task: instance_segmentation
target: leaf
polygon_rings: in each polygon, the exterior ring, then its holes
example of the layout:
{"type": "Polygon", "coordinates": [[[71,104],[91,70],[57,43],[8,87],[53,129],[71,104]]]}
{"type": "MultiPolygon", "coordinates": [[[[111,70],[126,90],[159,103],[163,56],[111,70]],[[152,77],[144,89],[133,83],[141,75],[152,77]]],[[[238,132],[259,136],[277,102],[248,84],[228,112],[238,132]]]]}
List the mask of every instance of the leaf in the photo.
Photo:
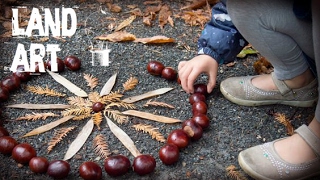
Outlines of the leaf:
{"type": "Polygon", "coordinates": [[[79,115],[73,118],[73,120],[82,120],[90,117],[93,115],[89,112],[81,115],[79,115]]]}
{"type": "Polygon", "coordinates": [[[86,97],[88,96],[87,93],[78,87],[62,76],[56,73],[52,72],[48,70],[47,71],[52,78],[65,87],[71,92],[78,96],[82,97],[86,97]]]}
{"type": "Polygon", "coordinates": [[[100,96],[108,95],[111,91],[114,86],[115,82],[116,82],[117,74],[118,73],[116,73],[112,75],[103,87],[101,91],[100,92],[100,96]]]}
{"type": "Polygon", "coordinates": [[[127,98],[126,98],[121,101],[128,103],[132,103],[148,98],[159,95],[166,93],[174,89],[172,88],[161,88],[156,90],[150,91],[148,92],[140,95],[134,96],[127,98]]]}
{"type": "Polygon", "coordinates": [[[105,116],[106,120],[107,118],[107,123],[109,127],[112,132],[121,142],[131,153],[135,158],[141,154],[134,144],[134,143],[130,137],[120,128],[109,119],[109,118],[105,116]]]}
{"type": "Polygon", "coordinates": [[[20,117],[15,120],[36,120],[41,119],[45,120],[48,117],[55,117],[60,116],[53,113],[49,113],[51,112],[47,113],[38,113],[26,114],[26,116],[20,117]]]}
{"type": "Polygon", "coordinates": [[[122,114],[120,111],[111,109],[106,109],[104,112],[106,117],[106,114],[110,117],[116,121],[118,122],[116,123],[122,124],[128,121],[128,117],[122,114]]]}
{"type": "Polygon", "coordinates": [[[101,103],[106,104],[107,102],[111,103],[112,102],[117,102],[121,101],[120,98],[124,96],[118,92],[110,92],[109,94],[102,97],[101,98],[101,103]]]}
{"type": "Polygon", "coordinates": [[[245,46],[237,56],[239,58],[244,58],[248,55],[256,54],[260,53],[256,50],[250,45],[246,46],[245,46]]]}
{"type": "Polygon", "coordinates": [[[83,97],[76,96],[71,97],[67,98],[69,104],[75,106],[80,106],[87,107],[92,106],[92,102],[90,100],[82,98],[83,97]]]}
{"type": "Polygon", "coordinates": [[[38,86],[28,86],[30,85],[26,86],[26,88],[27,90],[36,94],[46,95],[49,96],[63,97],[66,95],[61,93],[60,93],[54,90],[50,89],[46,86],[46,88],[45,88],[38,86]]]}
{"type": "Polygon", "coordinates": [[[289,119],[286,118],[285,114],[278,113],[274,113],[274,116],[276,120],[285,126],[287,130],[287,134],[289,135],[293,135],[294,133],[294,129],[292,125],[289,120],[289,119]]]}
{"type": "Polygon", "coordinates": [[[119,31],[120,30],[131,24],[136,18],[136,16],[134,15],[132,16],[130,16],[130,17],[126,19],[118,25],[115,29],[115,31],[119,31]]]}
{"type": "Polygon", "coordinates": [[[88,84],[87,87],[88,85],[91,89],[92,91],[98,84],[98,78],[96,78],[89,74],[85,74],[84,72],[84,78],[88,84]]]}
{"type": "Polygon", "coordinates": [[[14,105],[9,105],[5,107],[12,108],[29,109],[36,109],[40,110],[49,109],[66,109],[71,107],[70,105],[60,104],[12,104],[14,105]]]}
{"type": "Polygon", "coordinates": [[[55,121],[39,127],[29,132],[23,136],[21,137],[26,137],[35,135],[40,134],[42,133],[50,130],[65,122],[66,122],[74,117],[75,116],[67,116],[65,117],[64,117],[60,119],[55,121]]]}
{"type": "Polygon", "coordinates": [[[106,159],[111,153],[110,154],[109,148],[107,142],[102,134],[100,134],[96,136],[93,141],[94,150],[102,159],[106,159]]]}
{"type": "Polygon", "coordinates": [[[102,113],[100,112],[93,114],[92,119],[94,123],[98,128],[100,131],[100,125],[102,121],[103,117],[102,118],[102,113]]]}
{"type": "Polygon", "coordinates": [[[165,123],[178,123],[182,122],[182,121],[178,119],[172,118],[156,115],[150,113],[144,112],[133,110],[129,110],[122,112],[122,114],[134,116],[146,119],[155,121],[165,123]]]}
{"type": "Polygon", "coordinates": [[[107,3],[107,5],[111,12],[113,12],[118,13],[122,11],[122,8],[119,6],[115,4],[107,3]]]}
{"type": "Polygon", "coordinates": [[[247,179],[242,173],[238,172],[235,166],[233,165],[231,165],[226,168],[227,174],[227,176],[231,178],[231,179],[238,180],[247,180],[247,179]]]}
{"type": "Polygon", "coordinates": [[[193,3],[189,5],[183,7],[179,10],[192,9],[196,9],[200,8],[204,6],[208,3],[212,5],[216,4],[218,1],[219,0],[201,0],[199,1],[193,1],[193,3]]]}
{"type": "Polygon", "coordinates": [[[134,77],[130,77],[123,85],[124,91],[128,91],[134,89],[138,83],[138,79],[134,77]]]}
{"type": "Polygon", "coordinates": [[[152,106],[156,106],[167,107],[172,109],[176,108],[175,107],[169,104],[162,102],[152,101],[150,100],[146,102],[143,106],[145,107],[152,106]]]}
{"type": "Polygon", "coordinates": [[[60,113],[64,116],[74,115],[78,115],[76,116],[80,115],[88,114],[92,111],[91,107],[82,107],[74,106],[76,107],[72,107],[65,110],[60,113]]]}
{"type": "Polygon", "coordinates": [[[147,133],[152,136],[152,139],[155,139],[160,142],[165,142],[166,140],[162,134],[158,131],[158,128],[154,128],[153,126],[145,124],[135,124],[137,125],[133,125],[133,129],[134,128],[138,131],[144,131],[142,132],[147,133]]]}
{"type": "Polygon", "coordinates": [[[75,140],[71,143],[65,155],[63,160],[67,160],[73,157],[80,149],[86,141],[89,136],[93,130],[94,124],[93,120],[89,120],[79,133],[75,140]]]}
{"type": "Polygon", "coordinates": [[[168,18],[172,15],[172,11],[171,11],[169,6],[167,5],[163,5],[160,10],[159,15],[159,25],[162,30],[164,27],[168,22],[168,18]]]}
{"type": "Polygon", "coordinates": [[[167,38],[169,37],[158,35],[160,36],[156,36],[145,38],[138,38],[133,41],[135,42],[139,42],[145,44],[153,44],[168,43],[172,43],[176,41],[172,38],[167,38]]]}
{"type": "Polygon", "coordinates": [[[101,98],[98,92],[91,92],[90,94],[89,92],[88,98],[92,103],[99,102],[101,102],[101,98]]]}
{"type": "Polygon", "coordinates": [[[106,108],[106,109],[110,109],[112,107],[116,107],[114,106],[119,107],[123,107],[129,109],[135,109],[135,105],[134,104],[130,104],[125,102],[120,102],[122,101],[118,102],[113,102],[107,105],[106,108]]]}
{"type": "Polygon", "coordinates": [[[49,145],[47,149],[47,151],[49,154],[56,145],[57,144],[65,137],[68,136],[66,135],[76,127],[74,126],[66,128],[62,128],[55,132],[55,133],[51,139],[48,144],[49,145]]]}
{"type": "Polygon", "coordinates": [[[122,31],[118,31],[113,33],[112,34],[96,36],[94,39],[101,40],[105,40],[113,42],[119,42],[130,41],[134,41],[136,38],[134,34],[133,36],[133,34],[122,31]]]}

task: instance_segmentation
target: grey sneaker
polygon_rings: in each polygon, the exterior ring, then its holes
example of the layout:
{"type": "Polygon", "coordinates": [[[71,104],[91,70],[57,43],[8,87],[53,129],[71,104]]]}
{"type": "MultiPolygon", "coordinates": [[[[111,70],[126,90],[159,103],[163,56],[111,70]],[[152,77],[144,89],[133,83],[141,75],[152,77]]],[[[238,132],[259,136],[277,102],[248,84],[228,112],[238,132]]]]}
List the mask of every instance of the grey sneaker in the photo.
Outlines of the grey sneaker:
{"type": "Polygon", "coordinates": [[[310,146],[314,151],[317,157],[310,161],[304,163],[298,164],[291,164],[284,161],[277,153],[274,148],[274,143],[278,140],[270,142],[247,149],[239,153],[238,160],[241,167],[246,173],[255,179],[268,180],[273,180],[277,179],[286,180],[300,180],[315,176],[320,175],[320,139],[316,136],[313,133],[306,125],[302,125],[304,126],[299,127],[296,131],[310,146]]]}
{"type": "Polygon", "coordinates": [[[272,77],[275,84],[279,90],[273,91],[267,91],[257,88],[251,84],[251,80],[256,76],[251,76],[235,77],[229,78],[221,82],[220,87],[220,91],[226,98],[232,102],[240,105],[249,106],[269,105],[274,104],[281,104],[294,106],[301,107],[311,107],[315,105],[318,99],[317,83],[317,79],[315,79],[308,85],[304,87],[297,89],[291,89],[282,81],[276,79],[272,72],[272,77]]]}

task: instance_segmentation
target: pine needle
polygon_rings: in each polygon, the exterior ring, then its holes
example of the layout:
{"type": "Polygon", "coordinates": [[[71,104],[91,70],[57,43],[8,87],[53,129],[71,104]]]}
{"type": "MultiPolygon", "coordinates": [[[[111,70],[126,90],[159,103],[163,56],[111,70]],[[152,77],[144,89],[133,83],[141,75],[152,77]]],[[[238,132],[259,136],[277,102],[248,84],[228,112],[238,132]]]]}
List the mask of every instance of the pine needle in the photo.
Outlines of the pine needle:
{"type": "Polygon", "coordinates": [[[116,121],[118,122],[116,123],[122,124],[128,121],[128,117],[127,116],[122,114],[120,111],[111,109],[106,109],[104,112],[106,115],[107,116],[112,119],[116,121]]]}
{"type": "Polygon", "coordinates": [[[293,135],[294,133],[294,129],[292,125],[289,120],[289,119],[286,118],[285,114],[278,113],[274,113],[274,116],[276,120],[285,126],[287,130],[287,134],[289,135],[293,135]]]}
{"type": "Polygon", "coordinates": [[[158,131],[158,128],[154,128],[153,126],[145,124],[140,124],[142,123],[131,126],[136,129],[138,131],[143,131],[145,133],[149,133],[147,134],[151,135],[152,139],[155,139],[160,142],[165,142],[166,140],[162,134],[158,131]]]}
{"type": "Polygon", "coordinates": [[[96,153],[103,159],[105,159],[111,154],[109,150],[107,142],[102,134],[100,134],[95,137],[93,141],[93,145],[95,153],[96,153]]]}
{"type": "Polygon", "coordinates": [[[143,105],[144,107],[153,106],[167,107],[168,108],[174,109],[175,107],[169,104],[163,102],[153,101],[150,100],[148,101],[143,105]]]}
{"type": "Polygon", "coordinates": [[[231,165],[226,168],[227,174],[227,176],[235,180],[247,180],[246,176],[245,178],[244,175],[242,173],[238,172],[235,166],[233,165],[231,165]]]}
{"type": "Polygon", "coordinates": [[[90,94],[89,92],[88,98],[92,103],[99,102],[101,102],[101,98],[99,93],[97,92],[91,92],[90,94]]]}
{"type": "Polygon", "coordinates": [[[68,102],[70,105],[79,106],[83,106],[85,107],[92,106],[92,102],[90,100],[82,98],[83,97],[78,96],[75,96],[67,98],[68,102]]]}
{"type": "Polygon", "coordinates": [[[62,97],[66,96],[67,95],[58,92],[54,90],[50,89],[46,86],[46,88],[44,88],[40,86],[28,86],[30,85],[26,86],[26,88],[27,90],[36,94],[46,95],[47,96],[62,97]]]}
{"type": "Polygon", "coordinates": [[[86,114],[90,113],[92,109],[89,107],[82,107],[74,106],[76,107],[69,108],[63,111],[62,110],[62,115],[64,116],[75,115],[77,116],[86,114]]]}
{"type": "Polygon", "coordinates": [[[36,113],[32,112],[32,114],[26,114],[25,116],[17,118],[16,120],[32,120],[32,121],[41,119],[44,120],[48,118],[49,117],[56,117],[60,115],[58,115],[50,112],[48,113],[36,113]]]}
{"type": "Polygon", "coordinates": [[[100,131],[100,125],[102,121],[103,117],[101,112],[99,112],[94,114],[93,114],[92,118],[94,122],[94,123],[98,128],[100,131]]]}
{"type": "Polygon", "coordinates": [[[57,144],[65,137],[68,136],[66,135],[76,127],[74,126],[66,128],[62,128],[56,131],[48,144],[49,145],[47,149],[47,150],[49,154],[56,145],[57,144]]]}
{"type": "Polygon", "coordinates": [[[98,78],[93,77],[93,75],[88,74],[84,73],[84,76],[83,76],[87,83],[87,87],[88,85],[91,89],[92,91],[98,84],[98,78]]]}
{"type": "Polygon", "coordinates": [[[138,79],[135,77],[130,77],[123,85],[124,90],[123,92],[131,90],[135,88],[138,83],[138,79]]]}

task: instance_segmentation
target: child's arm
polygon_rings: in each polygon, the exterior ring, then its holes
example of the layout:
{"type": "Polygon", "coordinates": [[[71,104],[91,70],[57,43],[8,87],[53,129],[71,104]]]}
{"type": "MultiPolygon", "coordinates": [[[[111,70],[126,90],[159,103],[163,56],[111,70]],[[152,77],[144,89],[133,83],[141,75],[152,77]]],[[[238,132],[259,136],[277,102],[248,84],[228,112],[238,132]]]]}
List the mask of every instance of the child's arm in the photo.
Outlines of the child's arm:
{"type": "Polygon", "coordinates": [[[198,56],[188,61],[183,61],[179,63],[179,77],[181,81],[182,88],[188,93],[193,93],[193,84],[196,79],[201,73],[205,73],[209,76],[209,80],[207,88],[210,93],[215,85],[218,68],[218,64],[226,63],[235,60],[236,56],[243,48],[247,43],[246,41],[237,30],[233,24],[227,12],[225,4],[221,2],[215,5],[212,9],[212,17],[210,21],[206,25],[198,41],[198,56]]]}

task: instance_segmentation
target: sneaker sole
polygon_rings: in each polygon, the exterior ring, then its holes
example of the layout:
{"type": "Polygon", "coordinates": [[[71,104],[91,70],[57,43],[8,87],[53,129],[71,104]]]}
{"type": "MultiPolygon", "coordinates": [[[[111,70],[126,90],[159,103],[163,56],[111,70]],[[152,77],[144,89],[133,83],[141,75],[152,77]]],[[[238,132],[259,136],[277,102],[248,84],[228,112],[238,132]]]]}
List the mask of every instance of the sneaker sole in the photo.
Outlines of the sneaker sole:
{"type": "Polygon", "coordinates": [[[276,100],[269,100],[259,101],[245,100],[234,97],[224,90],[224,88],[220,86],[221,87],[220,89],[221,93],[225,96],[225,98],[234,103],[239,105],[248,106],[255,106],[270,105],[279,104],[292,106],[301,107],[312,107],[316,104],[318,99],[307,101],[294,101],[276,100]]]}

